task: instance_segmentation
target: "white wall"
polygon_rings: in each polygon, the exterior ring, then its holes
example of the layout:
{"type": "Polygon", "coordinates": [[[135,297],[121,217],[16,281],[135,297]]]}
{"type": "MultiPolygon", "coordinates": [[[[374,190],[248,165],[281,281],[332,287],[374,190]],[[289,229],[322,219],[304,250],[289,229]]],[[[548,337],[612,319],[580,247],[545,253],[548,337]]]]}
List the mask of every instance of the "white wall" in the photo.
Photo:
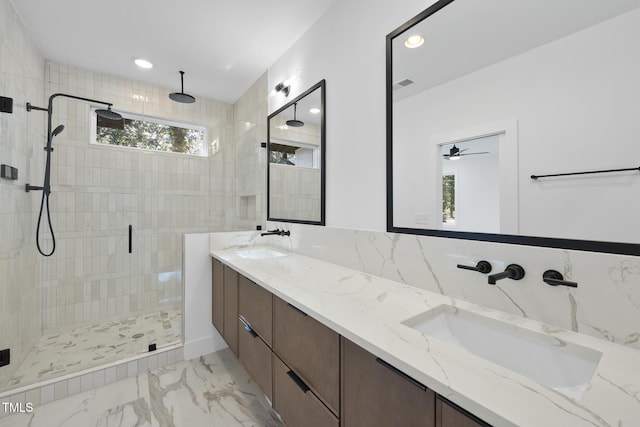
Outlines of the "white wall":
{"type": "Polygon", "coordinates": [[[372,2],[364,0],[340,0],[278,60],[269,68],[269,88],[273,89],[278,82],[292,77],[291,95],[287,98],[278,93],[270,99],[269,111],[272,112],[322,79],[326,79],[326,138],[327,148],[326,217],[328,225],[382,230],[386,228],[385,128],[385,36],[408,19],[426,8],[430,2],[411,0],[399,2],[372,2]]]}
{"type": "MultiPolygon", "coordinates": [[[[368,2],[364,0],[344,0],[337,3],[269,69],[269,88],[286,78],[292,78],[292,96],[296,95],[324,77],[327,82],[327,225],[381,230],[385,228],[385,35],[427,7],[430,2],[368,2]]],[[[594,208],[592,200],[596,198],[596,206],[619,205],[619,210],[638,209],[637,198],[630,197],[638,180],[631,183],[628,175],[622,178],[589,179],[596,184],[586,189],[582,180],[566,181],[561,184],[535,183],[528,179],[529,174],[559,171],[612,167],[629,167],[629,155],[613,157],[610,162],[602,162],[608,141],[633,140],[629,135],[639,135],[640,122],[623,129],[618,123],[633,123],[637,108],[630,108],[640,96],[638,85],[628,86],[630,77],[640,74],[637,58],[640,25],[630,25],[623,30],[629,43],[611,50],[606,44],[606,37],[592,36],[590,51],[583,56],[577,55],[575,64],[571,43],[547,52],[546,64],[550,63],[564,75],[562,91],[542,103],[528,103],[529,97],[541,88],[548,89],[547,67],[536,67],[537,79],[527,82],[528,92],[519,94],[520,105],[527,113],[546,112],[541,119],[564,124],[563,131],[538,134],[539,125],[534,122],[518,128],[519,137],[537,141],[520,151],[520,189],[528,203],[541,197],[549,197],[550,203],[537,205],[521,214],[521,234],[577,237],[575,229],[589,227],[590,221],[582,213],[594,208]],[[569,99],[579,97],[583,106],[595,96],[604,101],[599,109],[587,111],[570,107],[569,99]],[[548,208],[569,197],[573,202],[565,221],[557,221],[557,210],[548,208]],[[606,103],[607,95],[621,87],[627,87],[627,100],[622,104],[606,103]],[[580,149],[561,149],[558,141],[579,141],[580,149]],[[591,85],[586,92],[581,80],[594,81],[590,73],[600,75],[600,85],[591,85]],[[621,67],[614,57],[621,50],[627,53],[625,67],[621,67]],[[575,73],[576,68],[582,68],[586,73],[575,73]],[[595,124],[587,131],[585,123],[595,124]],[[543,232],[538,224],[545,224],[543,232]]],[[[612,232],[612,213],[600,211],[597,215],[607,226],[593,227],[590,238],[597,240],[640,241],[640,236],[630,237],[622,225],[612,232]]],[[[275,110],[288,100],[277,94],[270,99],[270,112],[275,110]]],[[[487,113],[476,116],[477,121],[484,122],[496,115],[487,113]]],[[[478,81],[470,81],[465,89],[478,91],[478,81]]],[[[501,113],[498,120],[512,117],[512,113],[501,113]]],[[[441,110],[450,110],[450,103],[440,104],[441,110]]],[[[634,144],[633,153],[637,158],[640,145],[634,144]]],[[[531,61],[516,65],[532,67],[531,61]]]]}
{"type": "MultiPolygon", "coordinates": [[[[385,131],[385,35],[428,6],[430,2],[370,2],[363,0],[340,0],[269,69],[269,89],[285,78],[293,76],[292,91],[294,96],[325,77],[327,87],[327,224],[334,227],[318,227],[268,222],[268,227],[290,229],[291,237],[271,240],[274,244],[318,258],[398,281],[601,338],[632,347],[638,347],[640,257],[635,257],[503,244],[364,231],[362,229],[384,230],[386,226],[385,131]],[[487,285],[486,276],[455,268],[457,263],[472,265],[481,259],[487,259],[493,263],[495,271],[501,271],[508,263],[519,262],[526,268],[527,276],[521,281],[502,281],[496,286],[487,285]],[[551,287],[541,281],[542,273],[550,267],[562,272],[568,280],[578,281],[579,288],[551,287]]],[[[554,121],[573,122],[572,133],[553,136],[587,141],[577,158],[592,162],[606,152],[606,141],[612,138],[629,138],[629,129],[619,129],[616,123],[565,109],[557,98],[540,107],[555,112],[554,121]],[[598,125],[597,140],[582,132],[585,121],[595,121],[598,125]]],[[[592,66],[609,76],[601,85],[579,95],[588,97],[610,91],[620,77],[627,79],[615,66],[611,70],[608,60],[592,56],[592,66]]],[[[576,152],[559,152],[554,164],[546,165],[553,170],[576,152]]],[[[637,108],[617,110],[627,123],[637,114],[637,108]]],[[[536,126],[517,127],[520,137],[527,137],[536,132],[536,126]]],[[[535,158],[540,145],[522,151],[520,159],[535,158]]],[[[288,100],[278,95],[270,99],[270,112],[288,100]]],[[[549,207],[537,207],[525,215],[545,214],[549,207]]],[[[553,147],[554,141],[536,136],[537,143],[553,147]]],[[[629,48],[639,39],[630,28],[629,48]]],[[[635,85],[628,98],[638,100],[640,96],[635,85]]],[[[608,196],[596,190],[592,196],[601,199],[608,196]]],[[[558,60],[566,56],[566,51],[557,51],[558,60]]],[[[631,48],[628,54],[637,56],[638,48],[631,48]]],[[[534,172],[521,166],[522,175],[534,172]]],[[[580,217],[572,217],[564,222],[581,221],[580,217]]],[[[572,83],[581,76],[571,76],[568,83],[572,83]]],[[[608,238],[607,229],[601,228],[604,238],[608,238]]],[[[538,191],[550,190],[544,184],[538,191]]],[[[615,104],[604,108],[619,108],[615,104]]],[[[539,195],[531,192],[532,199],[539,195]]]]}
{"type": "Polygon", "coordinates": [[[184,241],[183,264],[184,268],[184,356],[187,360],[228,347],[212,323],[212,289],[211,285],[212,277],[210,250],[210,234],[206,233],[199,234],[187,234],[183,235],[184,241]]]}

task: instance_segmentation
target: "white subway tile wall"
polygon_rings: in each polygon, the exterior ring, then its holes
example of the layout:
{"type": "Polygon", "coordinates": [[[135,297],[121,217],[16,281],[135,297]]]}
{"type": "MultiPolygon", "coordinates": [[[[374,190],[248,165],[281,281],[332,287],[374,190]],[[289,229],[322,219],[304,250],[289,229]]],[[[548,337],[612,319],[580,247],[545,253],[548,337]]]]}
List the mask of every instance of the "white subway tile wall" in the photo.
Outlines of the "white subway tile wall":
{"type": "MultiPolygon", "coordinates": [[[[39,260],[35,247],[35,233],[36,215],[40,200],[40,192],[26,193],[24,189],[27,182],[38,185],[43,180],[43,154],[45,119],[41,114],[28,113],[25,108],[28,101],[41,106],[44,96],[43,69],[44,61],[9,0],[0,0],[0,96],[13,98],[13,113],[0,113],[0,164],[7,164],[18,169],[18,180],[0,179],[0,349],[11,348],[11,361],[20,361],[40,335],[41,323],[41,292],[39,260]]],[[[0,384],[4,384],[12,375],[18,363],[13,363],[0,368],[0,384]]]]}
{"type": "Polygon", "coordinates": [[[234,171],[227,166],[233,163],[233,105],[202,98],[192,105],[177,104],[167,97],[171,90],[49,61],[45,70],[45,95],[64,93],[111,102],[116,110],[202,125],[207,128],[208,142],[218,147],[207,157],[146,151],[134,149],[90,144],[90,104],[60,97],[53,100],[54,124],[65,124],[65,131],[54,140],[56,150],[52,160],[52,187],[51,208],[57,248],[56,255],[43,261],[44,332],[48,332],[75,326],[86,322],[115,320],[135,314],[147,313],[182,305],[182,233],[229,229],[233,226],[233,216],[225,214],[224,206],[214,215],[209,215],[210,208],[233,194],[222,187],[211,189],[211,182],[222,182],[234,171]],[[132,229],[132,254],[129,253],[129,225],[132,229]]]}

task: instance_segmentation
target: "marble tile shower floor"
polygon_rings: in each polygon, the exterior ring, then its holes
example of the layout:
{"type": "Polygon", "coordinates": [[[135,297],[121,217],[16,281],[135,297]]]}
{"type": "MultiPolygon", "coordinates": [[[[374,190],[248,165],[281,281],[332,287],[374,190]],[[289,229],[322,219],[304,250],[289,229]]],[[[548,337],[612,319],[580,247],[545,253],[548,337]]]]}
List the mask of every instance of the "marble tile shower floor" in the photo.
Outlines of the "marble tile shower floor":
{"type": "Polygon", "coordinates": [[[193,360],[178,363],[63,399],[42,405],[35,405],[32,413],[15,414],[0,418],[0,427],[87,427],[128,426],[197,427],[201,426],[236,427],[258,426],[265,427],[278,427],[282,426],[255,384],[228,348],[193,360]]]}
{"type": "Polygon", "coordinates": [[[0,385],[0,391],[10,388],[15,388],[40,382],[81,370],[124,359],[147,352],[150,344],[155,344],[159,348],[181,342],[182,318],[181,309],[169,309],[120,320],[80,327],[43,336],[34,345],[6,384],[0,385]]]}

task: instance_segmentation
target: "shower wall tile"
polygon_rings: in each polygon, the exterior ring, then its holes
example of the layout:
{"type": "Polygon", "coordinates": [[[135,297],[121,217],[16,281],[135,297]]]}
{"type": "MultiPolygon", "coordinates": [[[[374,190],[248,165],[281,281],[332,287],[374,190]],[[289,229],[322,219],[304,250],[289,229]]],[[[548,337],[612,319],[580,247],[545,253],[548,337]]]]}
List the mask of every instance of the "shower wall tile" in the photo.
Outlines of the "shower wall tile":
{"type": "Polygon", "coordinates": [[[47,62],[45,74],[45,96],[59,92],[112,102],[115,110],[206,126],[210,152],[208,158],[90,144],[90,105],[59,97],[54,102],[54,123],[65,124],[65,131],[56,138],[56,151],[52,159],[52,188],[51,207],[57,247],[56,254],[44,261],[43,274],[45,297],[44,330],[48,332],[75,326],[87,322],[114,320],[171,307],[180,307],[182,303],[182,233],[231,229],[235,225],[232,204],[220,205],[233,198],[234,188],[225,186],[226,181],[233,182],[234,164],[234,105],[199,97],[195,104],[179,104],[168,100],[168,89],[55,62],[47,62]],[[133,226],[132,254],[128,254],[128,226],[133,226]]]}
{"type": "Polygon", "coordinates": [[[224,182],[225,190],[233,188],[237,196],[233,204],[237,220],[235,229],[246,229],[253,230],[258,225],[262,224],[266,215],[266,176],[265,172],[267,155],[265,148],[261,147],[261,142],[266,142],[267,128],[266,120],[268,108],[267,90],[268,76],[265,72],[247,91],[243,96],[234,106],[235,159],[228,159],[230,166],[235,166],[235,173],[224,182]]]}
{"type": "Polygon", "coordinates": [[[40,199],[39,192],[26,193],[23,186],[28,182],[34,183],[41,182],[43,175],[39,166],[44,159],[42,147],[44,139],[45,117],[39,112],[28,113],[25,108],[27,101],[42,106],[44,94],[43,76],[44,60],[9,0],[0,0],[0,95],[13,98],[13,114],[0,113],[0,163],[16,167],[19,172],[19,180],[0,179],[0,348],[10,348],[12,364],[0,368],[0,385],[9,379],[17,367],[18,363],[41,334],[40,259],[36,254],[35,243],[35,227],[40,199]]]}

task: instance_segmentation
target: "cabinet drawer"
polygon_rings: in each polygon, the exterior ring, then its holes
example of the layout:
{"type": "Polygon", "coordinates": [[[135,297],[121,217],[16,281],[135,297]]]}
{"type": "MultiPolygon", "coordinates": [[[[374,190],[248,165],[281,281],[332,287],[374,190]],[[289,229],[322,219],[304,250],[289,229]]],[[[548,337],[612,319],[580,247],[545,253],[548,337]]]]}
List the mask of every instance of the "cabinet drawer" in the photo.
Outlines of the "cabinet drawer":
{"type": "Polygon", "coordinates": [[[445,400],[439,396],[436,399],[436,427],[491,427],[489,424],[481,420],[454,404],[445,400]]]}
{"type": "Polygon", "coordinates": [[[273,400],[273,407],[281,416],[285,424],[290,427],[296,427],[300,426],[311,427],[338,427],[339,421],[329,409],[321,403],[319,399],[309,390],[305,391],[301,388],[304,385],[296,382],[295,376],[290,376],[290,370],[274,353],[273,358],[273,383],[274,387],[273,400]]]}
{"type": "Polygon", "coordinates": [[[238,335],[238,356],[240,361],[251,377],[256,383],[267,397],[272,401],[272,362],[271,358],[272,352],[270,348],[264,343],[260,337],[245,330],[242,324],[239,324],[238,335]]]}
{"type": "Polygon", "coordinates": [[[222,336],[223,332],[224,294],[224,284],[223,273],[224,267],[222,263],[216,259],[212,257],[212,321],[215,327],[222,336]]]}
{"type": "Polygon", "coordinates": [[[415,427],[424,427],[435,426],[435,393],[425,388],[410,378],[381,361],[372,354],[346,339],[342,336],[342,388],[341,419],[342,427],[385,427],[392,426],[415,427]]]}
{"type": "Polygon", "coordinates": [[[274,328],[273,347],[274,351],[314,392],[337,416],[339,412],[339,396],[340,372],[339,368],[340,346],[339,335],[335,332],[278,297],[274,297],[274,328]]]}
{"type": "Polygon", "coordinates": [[[272,345],[272,294],[268,291],[239,274],[238,289],[238,296],[239,300],[238,313],[250,324],[253,329],[263,340],[270,348],[272,345]]]}

